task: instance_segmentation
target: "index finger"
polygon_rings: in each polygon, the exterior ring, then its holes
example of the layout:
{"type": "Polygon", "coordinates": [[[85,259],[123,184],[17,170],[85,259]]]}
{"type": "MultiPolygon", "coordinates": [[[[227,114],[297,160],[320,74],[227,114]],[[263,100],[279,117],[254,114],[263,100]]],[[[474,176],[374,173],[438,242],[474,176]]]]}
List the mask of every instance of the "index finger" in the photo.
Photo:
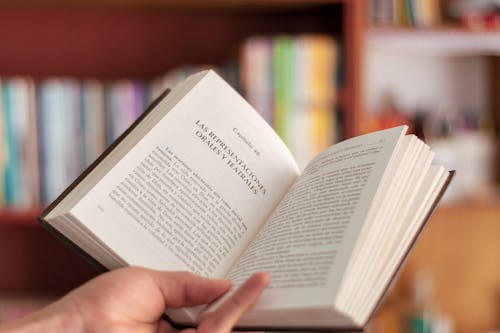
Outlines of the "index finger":
{"type": "Polygon", "coordinates": [[[255,303],[263,291],[270,284],[270,276],[266,273],[255,273],[242,285],[218,308],[204,317],[198,327],[198,332],[201,333],[215,332],[219,333],[226,332],[231,332],[233,327],[244,313],[255,303]]]}

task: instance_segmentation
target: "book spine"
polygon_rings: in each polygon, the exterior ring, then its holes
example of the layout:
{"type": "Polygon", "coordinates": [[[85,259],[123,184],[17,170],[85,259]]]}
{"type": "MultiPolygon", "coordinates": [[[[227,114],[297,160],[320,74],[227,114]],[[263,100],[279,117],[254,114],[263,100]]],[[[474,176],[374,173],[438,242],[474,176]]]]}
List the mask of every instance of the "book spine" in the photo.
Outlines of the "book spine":
{"type": "Polygon", "coordinates": [[[299,166],[303,167],[318,153],[334,143],[336,118],[335,111],[336,83],[336,42],[328,36],[318,35],[302,35],[295,40],[295,63],[294,68],[295,72],[294,99],[294,145],[294,153],[299,166]]]}
{"type": "Polygon", "coordinates": [[[146,86],[142,83],[129,80],[122,80],[108,84],[106,91],[105,106],[105,110],[107,122],[107,144],[109,144],[115,140],[123,131],[127,129],[142,112],[146,104],[149,95],[146,86]]]}
{"type": "MultiPolygon", "coordinates": [[[[52,200],[87,166],[101,154],[106,147],[106,139],[105,94],[104,83],[96,80],[79,81],[75,79],[63,78],[50,78],[38,81],[28,77],[12,77],[1,80],[0,89],[0,195],[0,208],[4,206],[27,209],[35,208],[52,200]]],[[[115,114],[110,115],[109,124],[114,126],[111,132],[116,136],[121,132],[115,128],[125,129],[139,116],[150,99],[150,91],[143,81],[126,81],[113,97],[116,103],[115,114]]]]}
{"type": "Polygon", "coordinates": [[[5,122],[5,135],[7,162],[3,176],[5,188],[5,203],[15,208],[30,207],[38,201],[38,164],[36,156],[37,147],[36,132],[36,119],[34,113],[32,100],[33,96],[33,89],[31,80],[20,77],[14,77],[5,80],[2,88],[3,96],[2,108],[3,110],[3,119],[5,122]]]}
{"type": "Polygon", "coordinates": [[[336,90],[335,81],[337,64],[336,61],[336,45],[333,39],[326,36],[317,36],[313,42],[313,51],[314,57],[312,75],[314,76],[313,81],[313,92],[312,103],[314,118],[314,133],[316,133],[315,141],[310,158],[322,151],[335,142],[335,137],[336,119],[335,110],[336,90]]]}
{"type": "Polygon", "coordinates": [[[275,38],[273,50],[273,69],[274,103],[275,115],[274,122],[276,131],[288,147],[293,153],[292,140],[292,107],[291,103],[293,84],[293,60],[292,37],[283,35],[275,38]]]}
{"type": "MultiPolygon", "coordinates": [[[[93,80],[89,83],[66,78],[51,78],[35,82],[30,78],[22,78],[14,88],[9,80],[3,80],[1,104],[5,138],[0,153],[0,168],[2,177],[0,204],[5,200],[5,205],[25,205],[37,206],[51,201],[84,167],[88,165],[141,114],[146,103],[167,87],[171,87],[188,75],[207,66],[182,66],[157,79],[149,85],[142,82],[130,80],[113,81],[106,83],[93,80]],[[12,112],[12,108],[22,104],[23,111],[12,112]],[[14,126],[23,122],[21,134],[14,126]]],[[[310,99],[303,96],[313,90],[315,58],[299,41],[300,36],[279,35],[251,37],[242,48],[241,67],[232,63],[227,68],[227,76],[240,80],[250,103],[257,109],[268,123],[273,126],[294,154],[304,161],[316,151],[322,137],[331,135],[331,119],[325,114],[317,115],[311,106],[302,105],[297,108],[297,101],[310,99]]]]}
{"type": "Polygon", "coordinates": [[[243,44],[241,52],[241,85],[246,98],[249,102],[262,116],[272,127],[274,124],[274,119],[272,81],[272,37],[252,37],[243,44]]]}
{"type": "Polygon", "coordinates": [[[72,140],[67,135],[75,136],[72,130],[68,132],[64,128],[71,125],[69,113],[75,110],[68,109],[67,100],[65,96],[66,91],[64,87],[64,82],[59,79],[49,79],[41,83],[39,102],[40,100],[39,117],[41,121],[40,126],[40,141],[42,145],[41,154],[42,176],[43,183],[42,188],[42,202],[46,203],[51,201],[65,188],[68,183],[69,179],[67,163],[70,156],[67,155],[69,144],[68,140],[72,140]]]}
{"type": "Polygon", "coordinates": [[[17,185],[19,182],[19,151],[15,125],[15,114],[13,111],[13,103],[12,101],[13,97],[12,86],[10,82],[6,81],[2,84],[3,107],[5,120],[6,138],[7,147],[6,158],[7,161],[4,176],[4,184],[5,188],[4,193],[5,202],[9,205],[15,205],[18,200],[18,194],[16,191],[17,185]]]}
{"type": "Polygon", "coordinates": [[[86,167],[92,163],[106,147],[105,127],[104,90],[103,84],[95,80],[88,80],[82,84],[81,101],[82,99],[81,113],[83,137],[83,142],[85,166],[86,167]]]}
{"type": "Polygon", "coordinates": [[[249,102],[259,110],[266,110],[265,119],[272,124],[276,131],[288,146],[300,166],[304,166],[316,153],[333,143],[339,135],[336,135],[336,113],[335,106],[337,83],[339,79],[338,63],[339,53],[337,43],[329,36],[321,34],[304,34],[299,36],[280,35],[273,37],[252,37],[242,46],[241,55],[242,63],[241,74],[244,91],[249,102]],[[272,73],[272,77],[266,76],[265,73],[272,73]],[[271,110],[271,114],[267,114],[267,110],[271,110]],[[272,103],[273,107],[266,107],[272,103]]]}
{"type": "Polygon", "coordinates": [[[0,205],[4,206],[6,204],[5,199],[5,175],[7,160],[7,150],[8,148],[7,143],[7,139],[5,119],[4,105],[3,90],[3,83],[0,79],[0,205]]]}
{"type": "Polygon", "coordinates": [[[64,137],[67,137],[65,148],[65,155],[67,159],[66,164],[66,173],[67,177],[65,181],[66,186],[76,178],[83,169],[84,163],[84,156],[81,149],[81,134],[83,131],[83,125],[81,121],[80,85],[78,81],[71,79],[66,79],[62,84],[62,88],[64,92],[64,104],[61,109],[66,118],[65,126],[61,126],[64,133],[64,137]],[[75,135],[76,132],[80,135],[75,135]]]}
{"type": "Polygon", "coordinates": [[[29,199],[26,204],[27,208],[36,207],[40,204],[40,167],[38,155],[40,147],[38,131],[38,122],[36,106],[36,92],[35,81],[31,78],[25,78],[27,86],[28,114],[28,132],[25,138],[24,146],[26,163],[26,169],[25,173],[27,178],[29,181],[28,185],[29,189],[29,199]]]}

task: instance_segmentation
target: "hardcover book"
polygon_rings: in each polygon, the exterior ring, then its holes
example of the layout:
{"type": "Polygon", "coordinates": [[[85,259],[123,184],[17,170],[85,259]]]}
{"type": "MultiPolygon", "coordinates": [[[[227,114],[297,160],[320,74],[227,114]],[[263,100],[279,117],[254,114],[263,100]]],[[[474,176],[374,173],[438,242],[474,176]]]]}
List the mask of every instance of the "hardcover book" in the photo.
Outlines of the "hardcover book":
{"type": "MultiPolygon", "coordinates": [[[[286,146],[274,131],[244,99],[214,72],[209,70],[192,75],[159,100],[146,112],[50,206],[38,217],[43,225],[108,269],[136,265],[162,270],[186,270],[208,277],[232,279],[235,288],[255,271],[268,271],[272,278],[271,284],[254,307],[239,321],[237,329],[294,330],[359,330],[366,326],[454,173],[432,163],[433,153],[426,144],[413,135],[406,135],[407,126],[396,127],[349,139],[327,148],[300,170],[286,146]]],[[[173,323],[194,326],[202,312],[211,311],[224,301],[223,297],[213,304],[203,307],[166,310],[173,323]]]]}

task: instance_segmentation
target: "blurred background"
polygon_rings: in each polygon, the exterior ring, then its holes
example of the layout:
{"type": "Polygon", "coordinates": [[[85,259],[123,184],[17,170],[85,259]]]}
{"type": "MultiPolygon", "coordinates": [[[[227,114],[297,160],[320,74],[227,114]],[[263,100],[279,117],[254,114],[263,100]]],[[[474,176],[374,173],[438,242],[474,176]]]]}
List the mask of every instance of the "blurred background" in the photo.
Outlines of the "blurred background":
{"type": "Polygon", "coordinates": [[[367,330],[373,332],[500,332],[500,21],[500,3],[492,0],[241,0],[237,1],[167,0],[1,0],[0,5],[0,271],[0,322],[12,320],[41,307],[100,272],[37,225],[36,215],[91,163],[165,89],[200,69],[214,68],[257,109],[285,141],[302,168],[313,155],[331,144],[356,135],[404,123],[435,150],[440,163],[458,171],[454,181],[367,330]]]}

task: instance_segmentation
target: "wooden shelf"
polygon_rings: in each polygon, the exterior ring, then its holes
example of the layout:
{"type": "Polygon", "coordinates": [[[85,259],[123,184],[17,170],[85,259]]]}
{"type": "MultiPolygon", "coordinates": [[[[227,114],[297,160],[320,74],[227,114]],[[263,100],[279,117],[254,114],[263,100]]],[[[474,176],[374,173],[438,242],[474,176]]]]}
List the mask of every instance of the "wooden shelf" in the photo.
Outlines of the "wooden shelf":
{"type": "Polygon", "coordinates": [[[4,209],[0,211],[0,257],[0,293],[5,294],[43,294],[59,296],[65,293],[102,272],[101,268],[95,266],[53,236],[38,223],[37,217],[43,209],[34,208],[25,210],[4,209]]]}
{"type": "Polygon", "coordinates": [[[2,214],[2,222],[0,222],[0,273],[0,292],[12,294],[43,293],[57,295],[65,293],[100,273],[101,271],[54,237],[34,220],[34,215],[26,214],[2,214]],[[4,224],[3,217],[11,217],[18,220],[4,224]]]}
{"type": "Polygon", "coordinates": [[[495,197],[484,200],[472,199],[440,205],[409,257],[392,291],[374,323],[374,327],[380,327],[382,331],[390,333],[404,332],[408,330],[404,324],[412,305],[415,276],[420,272],[427,272],[432,279],[433,289],[433,304],[438,307],[440,312],[451,317],[456,332],[489,331],[498,329],[498,315],[500,308],[498,301],[498,290],[500,290],[500,266],[498,258],[500,251],[500,226],[499,222],[500,210],[500,198],[495,197]]]}
{"type": "Polygon", "coordinates": [[[384,52],[391,52],[410,53],[414,55],[500,55],[500,35],[499,31],[478,31],[460,28],[400,29],[392,28],[386,29],[373,29],[368,32],[366,38],[366,45],[368,49],[377,50],[384,52]]]}
{"type": "Polygon", "coordinates": [[[328,33],[343,40],[343,9],[339,3],[325,2],[317,6],[302,5],[298,11],[272,7],[255,7],[244,10],[210,10],[206,7],[189,10],[124,10],[118,7],[102,10],[86,7],[81,8],[61,7],[4,7],[0,12],[1,31],[0,39],[4,45],[9,45],[0,54],[0,75],[28,75],[36,77],[63,76],[110,78],[140,78],[149,79],[162,74],[169,69],[186,64],[219,64],[236,55],[240,44],[247,37],[257,34],[290,33],[328,33]]]}
{"type": "Polygon", "coordinates": [[[35,226],[38,224],[37,217],[43,209],[38,209],[17,210],[11,209],[0,209],[0,227],[9,226],[35,226]]]}
{"type": "Polygon", "coordinates": [[[36,7],[40,8],[45,7],[88,8],[107,9],[111,8],[128,9],[156,9],[195,9],[199,10],[216,9],[228,10],[239,9],[272,8],[288,9],[312,7],[324,4],[353,2],[353,0],[312,0],[308,1],[284,0],[241,0],[237,1],[229,0],[212,0],[208,1],[200,0],[50,0],[41,2],[37,0],[3,0],[1,6],[29,7],[31,8],[36,7]]]}

